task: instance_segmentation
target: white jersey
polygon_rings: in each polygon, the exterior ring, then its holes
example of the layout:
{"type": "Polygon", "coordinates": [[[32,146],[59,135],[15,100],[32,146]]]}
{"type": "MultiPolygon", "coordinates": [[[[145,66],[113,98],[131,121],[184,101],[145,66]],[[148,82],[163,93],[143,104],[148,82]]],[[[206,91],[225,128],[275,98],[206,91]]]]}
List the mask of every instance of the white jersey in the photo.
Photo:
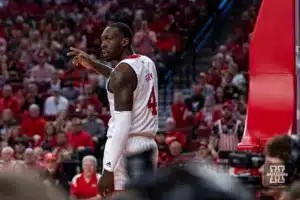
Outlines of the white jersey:
{"type": "MultiPolygon", "coordinates": [[[[157,73],[155,65],[151,59],[145,56],[139,55],[132,55],[123,60],[118,63],[116,67],[120,64],[123,63],[130,65],[135,72],[137,77],[137,86],[134,92],[133,102],[132,117],[132,121],[130,130],[129,134],[134,133],[151,133],[155,134],[158,130],[158,80],[157,73]]],[[[115,121],[114,114],[115,109],[114,104],[114,94],[110,92],[107,87],[108,99],[110,106],[111,119],[110,119],[108,124],[109,128],[108,129],[107,136],[109,137],[118,133],[114,133],[114,119],[115,121]]],[[[107,82],[109,84],[109,78],[107,82]]]]}

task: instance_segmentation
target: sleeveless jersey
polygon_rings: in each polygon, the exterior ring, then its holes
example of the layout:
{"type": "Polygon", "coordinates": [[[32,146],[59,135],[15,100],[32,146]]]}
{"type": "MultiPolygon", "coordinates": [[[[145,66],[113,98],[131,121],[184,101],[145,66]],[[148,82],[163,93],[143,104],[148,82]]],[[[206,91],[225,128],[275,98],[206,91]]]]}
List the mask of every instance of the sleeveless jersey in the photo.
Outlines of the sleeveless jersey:
{"type": "MultiPolygon", "coordinates": [[[[137,80],[137,86],[134,92],[133,100],[132,117],[132,121],[130,130],[129,134],[132,133],[151,133],[155,134],[158,130],[158,80],[157,73],[155,65],[151,59],[145,56],[141,55],[132,55],[119,62],[116,66],[117,68],[121,63],[125,63],[132,67],[132,68],[136,74],[137,80]]],[[[108,124],[108,129],[107,136],[109,137],[113,135],[119,133],[114,133],[114,122],[115,118],[114,113],[115,109],[114,104],[114,94],[110,92],[107,87],[108,99],[110,105],[110,109],[111,117],[108,124]]],[[[108,87],[109,79],[108,78],[107,85],[108,87]]]]}

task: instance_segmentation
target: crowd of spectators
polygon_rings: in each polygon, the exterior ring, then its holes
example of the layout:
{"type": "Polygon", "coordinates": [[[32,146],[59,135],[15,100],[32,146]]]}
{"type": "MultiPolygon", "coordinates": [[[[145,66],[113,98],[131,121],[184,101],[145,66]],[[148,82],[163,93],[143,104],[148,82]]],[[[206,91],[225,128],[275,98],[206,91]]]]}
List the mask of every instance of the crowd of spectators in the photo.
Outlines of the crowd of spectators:
{"type": "MultiPolygon", "coordinates": [[[[66,55],[71,46],[79,48],[101,59],[100,50],[100,35],[105,26],[114,21],[121,21],[129,23],[135,32],[133,44],[137,52],[152,57],[160,71],[174,63],[171,57],[182,48],[188,27],[193,24],[199,12],[205,12],[205,1],[171,0],[154,0],[140,1],[80,0],[74,1],[68,0],[54,1],[10,0],[2,2],[0,10],[0,85],[2,89],[0,95],[0,147],[1,153],[0,170],[12,169],[17,172],[27,168],[36,169],[50,178],[44,180],[45,184],[59,183],[75,197],[82,198],[98,197],[94,186],[99,177],[97,171],[101,170],[102,155],[106,137],[107,124],[110,117],[105,87],[105,79],[100,75],[74,66],[66,55]],[[88,185],[84,179],[90,180],[88,185]]],[[[252,6],[244,12],[241,20],[224,45],[220,46],[218,51],[212,59],[212,65],[208,72],[199,73],[199,81],[192,86],[192,96],[185,99],[180,91],[175,92],[172,108],[172,116],[166,120],[166,130],[158,133],[156,139],[160,151],[159,166],[167,166],[194,157],[201,161],[211,161],[218,158],[218,151],[234,150],[242,134],[246,111],[247,97],[248,42],[256,17],[256,8],[252,6]]]]}
{"type": "Polygon", "coordinates": [[[194,21],[198,11],[205,10],[204,1],[172,0],[163,0],[159,1],[151,0],[143,1],[121,0],[117,1],[103,0],[60,0],[39,1],[27,0],[8,0],[0,3],[0,83],[1,88],[0,99],[0,147],[1,153],[0,170],[12,169],[17,172],[21,172],[25,169],[36,169],[52,179],[45,179],[45,184],[60,183],[65,189],[70,190],[70,195],[79,198],[87,198],[94,197],[95,181],[100,177],[95,172],[101,170],[102,155],[106,137],[107,124],[110,117],[105,86],[105,80],[102,76],[73,65],[71,60],[66,55],[71,46],[79,48],[100,59],[100,37],[103,29],[113,21],[120,21],[129,23],[135,32],[133,44],[137,52],[147,55],[155,61],[160,70],[168,63],[163,61],[182,48],[187,29],[194,21]],[[81,187],[85,179],[92,181],[81,187]]]}
{"type": "Polygon", "coordinates": [[[172,116],[166,120],[166,131],[158,134],[156,138],[160,148],[159,163],[160,166],[166,166],[183,161],[193,157],[208,163],[224,165],[226,160],[222,159],[221,153],[223,155],[230,151],[236,150],[237,146],[243,134],[244,129],[247,105],[248,81],[248,72],[249,64],[248,57],[249,43],[256,19],[258,7],[251,6],[245,11],[244,11],[230,34],[224,44],[220,45],[216,53],[212,58],[211,62],[211,66],[207,72],[200,72],[198,81],[192,86],[192,95],[186,98],[183,95],[181,91],[175,91],[172,108],[172,116]]]}

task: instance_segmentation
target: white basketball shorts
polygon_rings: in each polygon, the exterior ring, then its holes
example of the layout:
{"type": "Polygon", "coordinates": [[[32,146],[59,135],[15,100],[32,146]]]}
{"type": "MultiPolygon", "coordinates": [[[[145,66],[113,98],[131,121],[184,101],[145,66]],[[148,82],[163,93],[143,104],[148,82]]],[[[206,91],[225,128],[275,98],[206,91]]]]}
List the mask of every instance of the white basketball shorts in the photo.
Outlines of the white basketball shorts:
{"type": "MultiPolygon", "coordinates": [[[[114,182],[115,190],[117,191],[124,190],[125,185],[128,180],[127,171],[126,173],[125,164],[125,157],[124,155],[128,154],[132,154],[136,153],[141,152],[150,148],[152,148],[155,150],[153,156],[153,161],[155,165],[155,167],[157,166],[158,156],[158,150],[157,145],[154,139],[152,138],[145,137],[139,136],[135,136],[133,137],[129,137],[126,146],[125,150],[121,156],[114,172],[114,182]]],[[[108,153],[106,152],[110,149],[111,145],[115,145],[111,143],[111,138],[108,138],[106,142],[104,151],[103,164],[107,163],[107,159],[108,153]]]]}

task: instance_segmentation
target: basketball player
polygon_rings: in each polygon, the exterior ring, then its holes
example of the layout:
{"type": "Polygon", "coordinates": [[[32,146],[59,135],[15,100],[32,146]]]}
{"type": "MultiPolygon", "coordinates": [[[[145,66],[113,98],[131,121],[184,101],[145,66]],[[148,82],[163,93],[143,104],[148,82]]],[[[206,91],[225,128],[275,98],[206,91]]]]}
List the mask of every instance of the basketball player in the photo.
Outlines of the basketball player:
{"type": "Polygon", "coordinates": [[[111,117],[107,134],[108,139],[105,146],[103,162],[104,171],[99,182],[99,189],[100,195],[105,197],[113,191],[123,190],[127,177],[124,164],[124,154],[136,153],[149,148],[155,148],[154,162],[157,163],[157,147],[154,138],[155,134],[158,130],[158,92],[157,73],[156,68],[152,60],[147,57],[142,55],[134,54],[131,44],[133,35],[131,29],[126,25],[122,23],[113,23],[104,30],[101,37],[102,41],[101,46],[103,55],[106,61],[114,61],[118,63],[114,69],[95,60],[87,54],[79,49],[71,48],[68,55],[75,56],[73,61],[76,65],[80,64],[86,68],[97,72],[108,78],[107,85],[107,90],[110,107],[111,117]]]}

